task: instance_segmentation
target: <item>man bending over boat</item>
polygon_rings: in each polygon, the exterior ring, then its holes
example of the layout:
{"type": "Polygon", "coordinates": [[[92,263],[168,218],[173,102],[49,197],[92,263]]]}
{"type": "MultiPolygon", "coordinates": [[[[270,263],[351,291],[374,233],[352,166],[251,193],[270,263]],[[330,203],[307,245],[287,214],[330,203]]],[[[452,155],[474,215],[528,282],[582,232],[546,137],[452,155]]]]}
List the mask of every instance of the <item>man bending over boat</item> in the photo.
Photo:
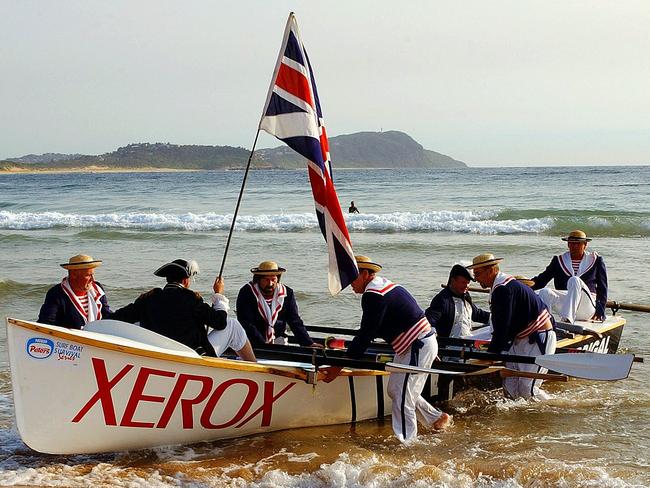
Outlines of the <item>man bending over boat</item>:
{"type": "Polygon", "coordinates": [[[561,240],[567,241],[568,251],[560,255],[554,256],[545,271],[532,279],[533,283],[532,288],[539,291],[539,295],[552,312],[560,315],[561,321],[573,323],[577,320],[585,320],[604,321],[608,290],[607,273],[603,258],[596,253],[585,251],[590,240],[582,230],[575,230],[561,240]],[[552,279],[556,289],[544,288],[552,279]]]}
{"type": "MultiPolygon", "coordinates": [[[[475,279],[483,288],[490,288],[490,305],[493,333],[488,352],[527,356],[536,356],[542,354],[554,354],[556,346],[556,335],[553,329],[552,318],[546,306],[539,297],[531,288],[515,278],[499,271],[499,263],[504,260],[491,254],[482,254],[473,258],[473,264],[467,267],[473,270],[475,279]]],[[[502,380],[505,394],[512,399],[533,397],[546,400],[549,395],[540,388],[542,380],[519,377],[507,377],[502,380]]],[[[547,370],[532,364],[506,362],[506,367],[520,371],[545,373],[547,370]]]]}
{"type": "Polygon", "coordinates": [[[463,266],[456,263],[451,269],[446,287],[434,297],[425,312],[427,319],[440,337],[464,337],[472,334],[472,323],[475,322],[487,325],[491,314],[474,305],[468,291],[469,283],[473,280],[469,271],[463,266]]]}
{"type": "Polygon", "coordinates": [[[212,307],[204,302],[200,294],[189,289],[193,277],[199,273],[197,262],[177,259],[158,268],[153,275],[166,278],[167,283],[164,288],[155,288],[141,295],[132,303],[114,312],[111,318],[132,323],[138,322],[143,327],[187,345],[202,355],[219,356],[229,347],[236,351],[241,358],[248,361],[256,361],[255,356],[240,324],[235,319],[228,319],[227,314],[229,307],[227,298],[223,295],[224,283],[223,278],[217,278],[213,285],[214,295],[212,307]],[[215,329],[208,337],[206,326],[215,329]]]}
{"type": "Polygon", "coordinates": [[[67,263],[59,265],[68,271],[68,275],[61,282],[50,289],[40,310],[38,322],[53,325],[75,329],[82,329],[87,323],[104,318],[108,318],[111,313],[106,295],[102,285],[94,280],[94,270],[102,264],[102,260],[95,260],[91,256],[80,254],[70,258],[67,263]]]}
{"type": "MultiPolygon", "coordinates": [[[[347,357],[360,358],[375,338],[380,337],[392,346],[395,353],[393,362],[427,368],[431,367],[438,351],[435,329],[431,327],[424,313],[412,295],[401,286],[375,274],[383,267],[365,256],[355,256],[360,275],[352,282],[352,289],[358,294],[362,294],[361,303],[363,313],[359,330],[347,351],[347,357]]],[[[417,436],[417,422],[418,418],[428,427],[442,429],[451,423],[451,417],[432,406],[421,396],[427,377],[426,373],[413,374],[391,373],[388,384],[388,393],[392,401],[392,425],[394,433],[401,442],[413,441],[417,436]]],[[[332,381],[341,371],[340,367],[321,368],[327,382],[332,381]]]]}
{"type": "Polygon", "coordinates": [[[237,299],[237,318],[244,328],[253,346],[267,344],[287,344],[286,328],[289,327],[300,345],[309,347],[322,348],[321,344],[315,343],[310,337],[299,314],[298,308],[293,290],[280,282],[281,276],[286,270],[273,261],[264,261],[257,267],[251,269],[254,278],[240,289],[237,299]]]}

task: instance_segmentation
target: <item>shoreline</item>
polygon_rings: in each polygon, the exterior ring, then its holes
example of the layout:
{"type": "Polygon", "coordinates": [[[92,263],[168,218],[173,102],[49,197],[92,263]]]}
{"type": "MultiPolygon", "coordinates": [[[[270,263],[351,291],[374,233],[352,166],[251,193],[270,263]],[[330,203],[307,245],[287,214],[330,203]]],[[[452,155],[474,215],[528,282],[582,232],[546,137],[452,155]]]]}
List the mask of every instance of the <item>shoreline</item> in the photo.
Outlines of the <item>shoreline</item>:
{"type": "Polygon", "coordinates": [[[29,168],[19,168],[17,167],[0,169],[0,175],[5,174],[56,174],[79,173],[147,173],[170,172],[187,172],[208,171],[210,170],[170,168],[147,167],[137,168],[120,168],[122,167],[113,168],[98,166],[87,166],[89,167],[69,168],[35,169],[29,168]]]}
{"type": "MultiPolygon", "coordinates": [[[[27,175],[38,174],[63,174],[86,173],[152,173],[175,172],[190,172],[213,171],[227,172],[231,171],[236,172],[244,172],[245,168],[202,169],[176,168],[145,167],[139,168],[128,168],[118,167],[114,168],[98,166],[87,166],[89,167],[71,168],[61,168],[43,169],[21,168],[16,167],[10,168],[0,168],[0,175],[12,175],[23,174],[27,175]]],[[[250,168],[250,171],[308,171],[306,166],[303,168],[250,168]]],[[[348,167],[336,168],[336,171],[372,170],[376,171],[396,169],[381,167],[374,168],[368,167],[358,168],[348,167]]],[[[438,168],[442,170],[455,169],[469,169],[468,168],[438,168]]],[[[421,168],[411,168],[414,169],[423,169],[421,168]]]]}

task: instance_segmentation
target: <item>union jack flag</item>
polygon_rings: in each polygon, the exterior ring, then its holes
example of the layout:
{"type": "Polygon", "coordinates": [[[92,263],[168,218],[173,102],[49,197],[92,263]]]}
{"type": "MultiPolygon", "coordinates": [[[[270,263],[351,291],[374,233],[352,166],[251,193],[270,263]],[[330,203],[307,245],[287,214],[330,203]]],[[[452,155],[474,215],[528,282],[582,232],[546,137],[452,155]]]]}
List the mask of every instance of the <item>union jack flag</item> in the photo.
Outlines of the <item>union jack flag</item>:
{"type": "Polygon", "coordinates": [[[281,48],[274,72],[260,125],[261,129],[281,140],[307,159],[308,170],[319,226],[327,244],[329,257],[328,276],[328,285],[331,295],[336,294],[350,284],[358,275],[358,270],[352,249],[351,242],[333,182],[328,141],[312,68],[301,38],[295,17],[292,12],[288,19],[281,48]]]}

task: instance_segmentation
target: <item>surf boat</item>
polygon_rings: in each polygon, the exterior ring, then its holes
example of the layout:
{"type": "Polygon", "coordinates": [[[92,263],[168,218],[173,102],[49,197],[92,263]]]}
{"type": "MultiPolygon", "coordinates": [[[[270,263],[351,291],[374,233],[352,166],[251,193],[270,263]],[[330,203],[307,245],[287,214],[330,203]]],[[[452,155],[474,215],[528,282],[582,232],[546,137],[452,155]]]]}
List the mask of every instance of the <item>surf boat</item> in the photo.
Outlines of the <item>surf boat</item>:
{"type": "MultiPolygon", "coordinates": [[[[327,351],[305,350],[292,346],[276,349],[276,356],[254,363],[238,360],[200,356],[191,348],[146,329],[113,320],[102,320],[88,324],[83,331],[7,318],[7,337],[17,429],[25,444],[36,451],[53,454],[76,454],[118,451],[232,438],[292,428],[329,425],[381,418],[390,414],[391,402],[387,394],[387,375],[392,372],[429,374],[432,391],[449,378],[486,375],[505,370],[502,365],[475,364],[471,362],[435,363],[431,369],[372,360],[354,360],[328,355],[327,351]],[[327,365],[345,366],[342,374],[329,384],[319,380],[318,368],[327,365]]],[[[520,357],[523,362],[533,361],[565,374],[596,379],[620,379],[628,375],[634,356],[612,355],[586,353],[541,356],[536,358],[520,357]]]]}
{"type": "Polygon", "coordinates": [[[7,318],[7,335],[17,430],[25,444],[36,451],[53,454],[74,454],[118,451],[238,437],[290,428],[338,424],[384,417],[390,413],[391,403],[386,391],[389,366],[385,370],[345,369],[340,377],[330,383],[318,382],[316,368],[313,364],[282,360],[253,363],[239,360],[203,357],[187,346],[145,329],[113,320],[103,320],[89,324],[83,331],[7,318]]]}

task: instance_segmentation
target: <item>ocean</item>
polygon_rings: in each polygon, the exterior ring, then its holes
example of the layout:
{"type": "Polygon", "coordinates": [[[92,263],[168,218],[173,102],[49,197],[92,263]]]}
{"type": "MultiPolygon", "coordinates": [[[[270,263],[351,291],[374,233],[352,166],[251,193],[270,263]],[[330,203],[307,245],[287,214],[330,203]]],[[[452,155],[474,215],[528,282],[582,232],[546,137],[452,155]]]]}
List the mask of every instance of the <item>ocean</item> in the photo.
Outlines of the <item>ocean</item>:
{"type": "MultiPolygon", "coordinates": [[[[444,432],[423,432],[415,444],[403,447],[393,438],[389,421],[307,428],[231,440],[98,455],[57,456],[38,454],[24,445],[15,429],[5,327],[0,328],[0,486],[114,486],[403,487],[617,487],[650,486],[650,385],[647,365],[635,363],[630,379],[609,383],[580,380],[545,385],[552,398],[545,402],[507,401],[495,392],[467,391],[442,408],[454,415],[454,427],[444,432]]],[[[650,305],[650,271],[647,256],[650,240],[650,167],[475,168],[452,170],[335,170],[335,183],[344,211],[353,199],[361,214],[346,215],[355,253],[369,255],[384,266],[383,275],[406,286],[424,309],[446,280],[450,266],[487,251],[504,258],[503,271],[530,276],[542,271],[553,256],[567,249],[560,238],[578,227],[594,238],[589,247],[604,256],[609,271],[610,299],[650,305]]],[[[0,174],[0,316],[34,320],[47,290],[65,275],[58,265],[79,252],[104,261],[95,276],[105,287],[114,309],[162,282],[152,274],[159,265],[177,258],[196,259],[203,270],[193,288],[207,296],[219,268],[243,175],[243,171],[209,172],[0,174]]],[[[360,299],[349,289],[332,298],[327,291],[325,245],[318,228],[306,171],[254,171],[250,174],[224,272],[226,293],[234,304],[238,289],[251,278],[249,269],[270,258],[289,270],[282,279],[295,290],[302,317],[309,324],[356,327],[360,318],[360,299]]],[[[642,356],[650,356],[650,315],[619,311],[628,320],[620,348],[642,356]]],[[[485,296],[474,295],[479,305],[487,307],[485,296]]]]}

